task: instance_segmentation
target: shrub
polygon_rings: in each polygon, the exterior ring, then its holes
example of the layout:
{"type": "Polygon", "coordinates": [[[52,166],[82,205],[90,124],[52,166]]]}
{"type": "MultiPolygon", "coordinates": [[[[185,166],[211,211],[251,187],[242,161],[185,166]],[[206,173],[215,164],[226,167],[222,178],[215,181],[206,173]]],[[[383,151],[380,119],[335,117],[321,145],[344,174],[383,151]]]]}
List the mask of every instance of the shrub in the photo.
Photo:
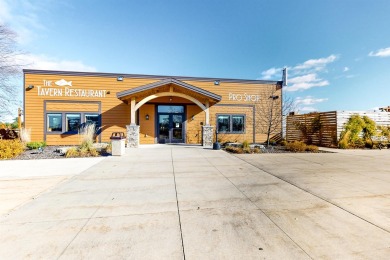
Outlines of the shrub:
{"type": "Polygon", "coordinates": [[[287,141],[283,139],[283,140],[280,141],[280,145],[282,146],[286,146],[287,145],[287,141]]]}
{"type": "Polygon", "coordinates": [[[302,152],[306,150],[306,144],[302,142],[296,141],[288,143],[286,145],[286,150],[294,152],[302,152]]]}
{"type": "Polygon", "coordinates": [[[313,152],[318,152],[319,149],[318,146],[314,145],[307,145],[306,147],[306,151],[313,152]]]}
{"type": "Polygon", "coordinates": [[[368,148],[372,149],[374,144],[372,140],[368,139],[365,141],[365,147],[368,148]]]}
{"type": "Polygon", "coordinates": [[[85,126],[80,128],[79,135],[80,143],[80,148],[84,148],[88,149],[92,148],[93,143],[95,134],[95,125],[93,124],[89,124],[85,126]]]}
{"type": "Polygon", "coordinates": [[[252,153],[252,152],[249,146],[242,149],[243,154],[244,153],[248,153],[248,154],[252,153]]]}
{"type": "Polygon", "coordinates": [[[44,141],[40,142],[28,142],[26,145],[27,148],[32,149],[38,149],[39,147],[43,147],[42,148],[46,146],[46,142],[44,141]]]}
{"type": "Polygon", "coordinates": [[[233,153],[241,154],[243,153],[243,149],[239,147],[229,146],[228,146],[224,149],[227,151],[233,153]]]}
{"type": "Polygon", "coordinates": [[[80,154],[77,148],[76,147],[72,147],[70,148],[66,151],[65,156],[67,158],[79,157],[80,155],[80,154]]]}
{"type": "Polygon", "coordinates": [[[248,149],[249,147],[249,143],[246,139],[242,144],[242,148],[244,149],[248,149]]]}
{"type": "Polygon", "coordinates": [[[99,156],[99,155],[98,151],[94,148],[91,148],[89,151],[89,155],[93,157],[95,157],[99,156]]]}
{"type": "Polygon", "coordinates": [[[253,153],[261,153],[262,152],[261,149],[256,147],[256,148],[253,149],[253,153]]]}
{"type": "Polygon", "coordinates": [[[338,144],[338,148],[343,149],[348,149],[349,147],[348,142],[345,140],[340,140],[338,144]]]}
{"type": "Polygon", "coordinates": [[[0,159],[9,159],[15,157],[19,155],[24,152],[24,147],[23,143],[18,140],[0,140],[0,159]]]}
{"type": "Polygon", "coordinates": [[[105,151],[108,153],[112,153],[112,144],[110,143],[106,146],[105,151]]]}

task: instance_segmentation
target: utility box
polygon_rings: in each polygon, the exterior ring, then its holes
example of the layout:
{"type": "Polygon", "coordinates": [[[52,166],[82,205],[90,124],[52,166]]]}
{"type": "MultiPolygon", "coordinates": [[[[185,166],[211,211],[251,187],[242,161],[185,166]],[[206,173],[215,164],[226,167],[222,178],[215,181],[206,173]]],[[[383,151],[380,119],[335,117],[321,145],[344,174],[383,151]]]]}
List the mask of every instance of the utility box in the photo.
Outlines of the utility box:
{"type": "Polygon", "coordinates": [[[112,147],[112,155],[115,156],[122,156],[125,152],[125,140],[126,140],[125,136],[123,132],[113,132],[110,138],[112,147]]]}

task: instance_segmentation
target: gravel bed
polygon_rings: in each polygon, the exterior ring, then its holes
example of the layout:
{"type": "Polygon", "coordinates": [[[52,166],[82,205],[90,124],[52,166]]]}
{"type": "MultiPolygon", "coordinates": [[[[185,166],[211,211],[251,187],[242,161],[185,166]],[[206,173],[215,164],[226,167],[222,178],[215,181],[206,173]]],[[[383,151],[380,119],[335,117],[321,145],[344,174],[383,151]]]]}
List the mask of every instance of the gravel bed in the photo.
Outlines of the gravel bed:
{"type": "MultiPolygon", "coordinates": [[[[35,149],[31,150],[27,149],[20,155],[11,159],[12,160],[21,160],[40,159],[66,159],[66,158],[62,152],[60,151],[67,148],[71,146],[46,146],[41,150],[35,149]]],[[[108,156],[111,154],[103,154],[99,156],[108,156]]]]}

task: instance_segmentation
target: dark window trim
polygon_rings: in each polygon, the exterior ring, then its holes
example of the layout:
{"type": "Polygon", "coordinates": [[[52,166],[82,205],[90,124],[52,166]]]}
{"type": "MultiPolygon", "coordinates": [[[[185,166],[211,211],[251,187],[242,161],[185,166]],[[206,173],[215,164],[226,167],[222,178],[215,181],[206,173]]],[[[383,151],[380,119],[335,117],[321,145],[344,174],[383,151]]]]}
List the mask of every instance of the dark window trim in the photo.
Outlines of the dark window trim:
{"type": "MultiPolygon", "coordinates": [[[[99,118],[99,125],[100,129],[97,134],[98,136],[98,141],[101,142],[101,137],[103,121],[102,114],[101,105],[101,101],[91,101],[85,100],[87,101],[71,100],[44,100],[43,102],[44,114],[43,112],[44,132],[43,130],[44,137],[44,141],[46,141],[46,136],[49,135],[66,135],[68,134],[62,131],[50,132],[47,131],[47,119],[46,117],[48,113],[81,113],[85,113],[98,114],[99,118]],[[48,103],[72,103],[79,104],[77,103],[88,104],[97,104],[98,106],[98,111],[92,111],[94,112],[88,111],[81,112],[79,111],[57,111],[47,110],[47,107],[46,109],[48,103]]],[[[64,122],[65,118],[62,118],[63,122],[64,122]]]]}
{"type": "Polygon", "coordinates": [[[67,123],[67,116],[70,115],[79,115],[80,120],[80,124],[79,129],[82,124],[83,124],[82,119],[82,113],[78,112],[66,112],[65,115],[65,125],[63,125],[63,130],[64,132],[62,133],[67,134],[78,134],[79,131],[74,131],[66,130],[68,126],[67,123]]]}
{"type": "Polygon", "coordinates": [[[85,116],[86,115],[97,115],[98,117],[98,128],[102,126],[101,119],[101,114],[96,112],[88,112],[90,111],[84,112],[64,111],[47,111],[45,114],[45,123],[44,121],[45,127],[45,134],[48,135],[73,135],[78,134],[78,131],[66,131],[66,115],[71,114],[76,114],[80,115],[80,125],[84,125],[86,123],[85,116]],[[47,131],[47,115],[49,114],[61,114],[62,118],[62,131],[47,131]]]}
{"type": "Polygon", "coordinates": [[[230,134],[245,134],[246,132],[246,115],[244,114],[231,114],[221,113],[217,113],[216,116],[216,130],[220,129],[219,128],[219,124],[218,119],[219,116],[229,116],[229,124],[230,122],[229,129],[230,131],[219,132],[217,133],[230,134]],[[244,118],[244,122],[243,131],[232,131],[233,127],[233,122],[232,117],[235,116],[241,116],[244,118]]]}
{"type": "Polygon", "coordinates": [[[64,120],[63,119],[63,113],[61,112],[50,112],[45,114],[45,119],[44,123],[45,127],[45,133],[52,134],[60,134],[63,132],[61,131],[48,131],[48,115],[50,114],[55,115],[53,114],[61,115],[61,126],[62,130],[64,128],[63,125],[64,120]]]}

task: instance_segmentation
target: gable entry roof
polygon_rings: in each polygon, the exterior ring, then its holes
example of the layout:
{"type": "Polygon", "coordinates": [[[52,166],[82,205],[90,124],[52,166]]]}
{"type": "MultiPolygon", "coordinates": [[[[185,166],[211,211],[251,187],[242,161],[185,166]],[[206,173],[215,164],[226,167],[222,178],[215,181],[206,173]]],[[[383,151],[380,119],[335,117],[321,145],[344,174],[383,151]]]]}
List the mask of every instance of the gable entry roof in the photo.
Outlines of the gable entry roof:
{"type": "Polygon", "coordinates": [[[164,79],[159,81],[148,84],[134,88],[122,91],[117,93],[117,98],[121,99],[126,97],[127,96],[136,94],[145,91],[160,87],[165,85],[172,84],[176,85],[188,90],[204,96],[214,100],[217,102],[221,101],[222,97],[219,95],[203,89],[197,87],[176,79],[172,78],[167,78],[169,79],[164,79]]]}

